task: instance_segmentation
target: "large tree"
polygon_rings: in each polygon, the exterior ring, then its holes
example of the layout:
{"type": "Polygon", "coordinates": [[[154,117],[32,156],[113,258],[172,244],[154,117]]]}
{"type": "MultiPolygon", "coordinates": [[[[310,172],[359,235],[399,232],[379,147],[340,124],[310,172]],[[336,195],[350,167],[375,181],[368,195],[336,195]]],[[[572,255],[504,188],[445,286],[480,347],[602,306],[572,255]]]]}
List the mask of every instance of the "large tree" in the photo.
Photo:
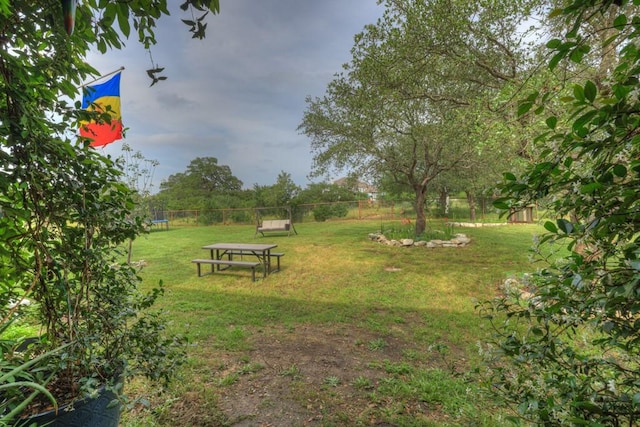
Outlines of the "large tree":
{"type": "Polygon", "coordinates": [[[243,185],[242,181],[235,177],[228,165],[220,165],[216,157],[198,157],[191,161],[185,172],[170,175],[160,186],[160,192],[153,198],[164,203],[171,209],[196,209],[220,207],[236,207],[220,200],[229,196],[239,194],[243,185]]]}
{"type": "Polygon", "coordinates": [[[255,207],[288,207],[299,193],[302,189],[292,181],[291,174],[281,171],[278,176],[274,185],[266,186],[255,184],[253,189],[254,193],[255,207]]]}
{"type": "Polygon", "coordinates": [[[417,216],[416,234],[422,233],[426,226],[424,207],[429,184],[443,172],[469,167],[467,162],[475,153],[472,128],[476,125],[462,111],[477,108],[480,98],[488,102],[507,84],[516,79],[526,57],[514,35],[523,19],[528,16],[535,1],[493,1],[490,8],[480,2],[428,0],[387,0],[384,17],[356,36],[352,62],[329,85],[323,98],[307,99],[308,106],[299,129],[311,138],[311,146],[314,153],[314,175],[323,175],[334,169],[351,169],[364,176],[390,177],[414,191],[417,216]]]}

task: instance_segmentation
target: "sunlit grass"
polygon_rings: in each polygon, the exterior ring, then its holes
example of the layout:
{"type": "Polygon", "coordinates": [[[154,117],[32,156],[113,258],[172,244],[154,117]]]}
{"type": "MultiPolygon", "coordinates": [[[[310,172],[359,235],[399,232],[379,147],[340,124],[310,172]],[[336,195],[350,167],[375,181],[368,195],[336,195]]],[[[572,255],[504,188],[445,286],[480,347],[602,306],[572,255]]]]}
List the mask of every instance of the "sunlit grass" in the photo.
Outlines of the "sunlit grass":
{"type": "MultiPolygon", "coordinates": [[[[292,329],[301,324],[343,324],[366,329],[379,336],[397,336],[415,344],[416,348],[441,348],[428,355],[416,350],[407,350],[403,363],[379,366],[388,379],[376,388],[366,376],[353,381],[359,389],[370,393],[372,403],[403,398],[407,393],[420,394],[431,401],[438,392],[442,392],[435,402],[448,412],[489,419],[490,413],[474,406],[475,386],[470,389],[465,379],[452,376],[449,372],[418,367],[427,359],[451,359],[446,346],[454,346],[458,359],[462,353],[464,362],[454,361],[455,369],[479,363],[476,346],[489,332],[475,311],[475,302],[498,294],[503,279],[536,269],[529,259],[533,236],[544,231],[539,225],[515,225],[481,228],[455,228],[454,232],[467,234],[473,242],[465,248],[404,248],[390,247],[371,241],[367,234],[380,230],[380,220],[296,224],[297,236],[276,235],[254,238],[254,226],[173,227],[168,231],[155,231],[133,243],[133,260],[144,260],[146,265],[140,273],[147,289],[163,281],[166,292],[160,303],[171,319],[171,330],[188,335],[193,346],[190,351],[191,359],[183,374],[188,380],[173,390],[176,398],[193,393],[197,383],[212,370],[211,351],[245,351],[251,349],[251,330],[270,325],[280,325],[292,329]],[[224,272],[197,278],[195,266],[189,260],[207,255],[200,247],[216,242],[272,242],[278,245],[277,252],[284,252],[281,271],[255,283],[241,271],[224,272]]],[[[365,340],[362,344],[374,353],[389,345],[384,338],[365,340]]],[[[282,375],[296,377],[301,373],[297,364],[283,367],[282,375]]],[[[235,383],[241,373],[232,372],[214,387],[235,383]]],[[[342,380],[326,377],[324,385],[334,389],[342,380]]],[[[215,392],[200,397],[215,405],[215,392]]],[[[143,425],[140,417],[129,418],[132,425],[143,425]]]]}

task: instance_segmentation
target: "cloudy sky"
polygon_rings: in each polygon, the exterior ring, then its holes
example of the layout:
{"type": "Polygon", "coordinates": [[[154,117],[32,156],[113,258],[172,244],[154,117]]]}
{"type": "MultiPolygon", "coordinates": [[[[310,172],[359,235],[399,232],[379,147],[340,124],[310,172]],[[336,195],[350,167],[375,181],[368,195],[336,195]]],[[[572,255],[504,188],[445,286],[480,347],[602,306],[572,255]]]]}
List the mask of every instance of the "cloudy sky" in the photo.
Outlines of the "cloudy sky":
{"type": "MultiPolygon", "coordinates": [[[[103,56],[92,55],[87,59],[103,74],[124,66],[121,84],[123,125],[129,128],[124,141],[148,159],[158,160],[159,164],[155,171],[153,192],[158,191],[160,182],[172,174],[183,172],[195,157],[216,157],[220,165],[227,165],[248,189],[255,184],[272,185],[281,171],[289,173],[296,184],[306,187],[311,165],[310,140],[296,131],[306,107],[305,96],[322,96],[334,74],[341,71],[342,64],[349,61],[354,35],[381,16],[384,9],[373,0],[221,0],[221,14],[208,17],[207,38],[201,41],[193,39],[180,18],[188,18],[176,6],[181,2],[172,0],[172,15],[161,20],[157,31],[158,45],[152,48],[153,61],[165,69],[166,80],[151,87],[145,70],[152,68],[149,54],[131,39],[123,51],[113,51],[103,56]]],[[[122,140],[103,148],[105,154],[120,155],[122,140]]]]}

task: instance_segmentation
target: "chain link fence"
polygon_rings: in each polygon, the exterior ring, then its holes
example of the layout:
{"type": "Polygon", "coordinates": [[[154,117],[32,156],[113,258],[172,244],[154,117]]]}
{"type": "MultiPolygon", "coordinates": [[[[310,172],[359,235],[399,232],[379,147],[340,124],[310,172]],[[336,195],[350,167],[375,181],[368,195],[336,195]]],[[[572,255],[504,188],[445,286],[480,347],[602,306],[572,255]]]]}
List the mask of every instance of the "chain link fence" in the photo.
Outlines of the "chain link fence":
{"type": "MultiPolygon", "coordinates": [[[[234,208],[198,210],[166,210],[164,217],[169,220],[172,226],[229,225],[254,225],[265,219],[290,219],[295,223],[302,223],[338,220],[379,220],[383,221],[404,220],[413,221],[416,216],[415,208],[412,201],[368,200],[307,204],[285,207],[234,208]]],[[[432,201],[427,205],[426,214],[428,219],[446,219],[450,221],[457,221],[466,222],[470,220],[470,210],[466,199],[449,199],[449,203],[446,208],[442,206],[436,201],[432,201]]],[[[492,205],[493,199],[486,198],[476,201],[476,222],[505,222],[506,218],[500,218],[498,212],[492,205]]]]}

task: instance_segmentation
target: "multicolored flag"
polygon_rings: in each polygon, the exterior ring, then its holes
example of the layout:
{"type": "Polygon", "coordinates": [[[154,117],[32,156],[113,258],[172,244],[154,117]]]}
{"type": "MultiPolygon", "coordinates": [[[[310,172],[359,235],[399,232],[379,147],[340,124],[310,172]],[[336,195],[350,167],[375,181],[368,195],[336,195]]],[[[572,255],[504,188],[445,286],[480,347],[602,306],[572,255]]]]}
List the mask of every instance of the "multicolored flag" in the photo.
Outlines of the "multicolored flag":
{"type": "Polygon", "coordinates": [[[100,147],[122,138],[122,126],[120,102],[120,73],[118,73],[105,83],[84,87],[83,96],[82,108],[88,111],[92,111],[109,112],[111,118],[110,122],[97,123],[95,122],[82,122],[80,126],[80,135],[93,140],[89,143],[93,147],[100,147]]]}

